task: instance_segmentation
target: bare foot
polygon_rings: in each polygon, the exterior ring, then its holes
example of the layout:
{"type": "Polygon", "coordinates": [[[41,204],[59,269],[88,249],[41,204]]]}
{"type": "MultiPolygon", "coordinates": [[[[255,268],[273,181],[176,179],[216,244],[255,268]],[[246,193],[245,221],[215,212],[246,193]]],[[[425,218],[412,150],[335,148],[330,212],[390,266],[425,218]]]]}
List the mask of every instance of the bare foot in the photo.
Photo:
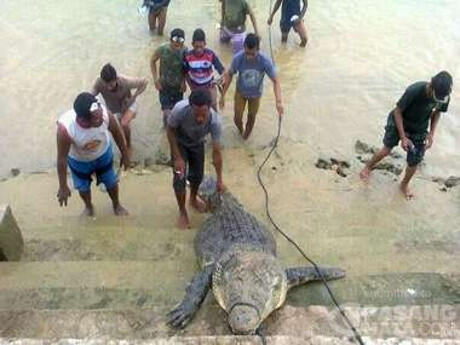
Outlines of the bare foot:
{"type": "Polygon", "coordinates": [[[180,214],[179,219],[178,217],[177,225],[180,229],[185,230],[190,228],[190,224],[189,221],[188,216],[185,212],[185,214],[180,214]]]}
{"type": "Polygon", "coordinates": [[[93,217],[95,213],[94,214],[94,210],[93,206],[89,206],[91,207],[84,207],[86,208],[82,211],[81,216],[86,217],[93,217]]]}
{"type": "Polygon", "coordinates": [[[406,200],[410,200],[415,197],[414,196],[414,195],[411,190],[410,190],[406,184],[401,183],[400,185],[400,189],[404,196],[405,196],[406,200]]]}
{"type": "Polygon", "coordinates": [[[200,213],[203,213],[207,211],[206,203],[201,200],[201,199],[197,197],[193,200],[190,200],[190,205],[196,210],[200,213]]]}
{"type": "Polygon", "coordinates": [[[366,183],[368,184],[371,171],[366,165],[361,171],[359,175],[360,175],[361,180],[366,183]]]}
{"type": "Polygon", "coordinates": [[[119,204],[118,206],[114,207],[114,214],[118,216],[125,216],[129,215],[128,211],[122,206],[119,204]]]}

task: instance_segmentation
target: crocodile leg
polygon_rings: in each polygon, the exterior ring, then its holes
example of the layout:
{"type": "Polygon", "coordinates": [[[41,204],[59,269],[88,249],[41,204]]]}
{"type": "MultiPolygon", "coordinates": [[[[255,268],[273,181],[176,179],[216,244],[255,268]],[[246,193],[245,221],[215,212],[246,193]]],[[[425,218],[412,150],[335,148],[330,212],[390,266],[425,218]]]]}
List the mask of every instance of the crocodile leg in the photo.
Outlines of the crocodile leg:
{"type": "MultiPolygon", "coordinates": [[[[321,276],[318,274],[317,270],[313,267],[296,267],[286,269],[286,273],[288,282],[288,287],[289,289],[296,286],[309,282],[309,281],[322,280],[321,276]]],[[[345,271],[339,268],[332,268],[318,267],[321,274],[326,280],[338,279],[345,276],[345,271]]]]}
{"type": "Polygon", "coordinates": [[[184,328],[192,318],[194,314],[200,307],[209,290],[211,284],[212,274],[215,265],[211,265],[204,268],[203,270],[196,274],[186,288],[186,295],[180,304],[175,307],[175,309],[168,313],[167,318],[168,319],[167,323],[173,327],[178,328],[184,328]]]}

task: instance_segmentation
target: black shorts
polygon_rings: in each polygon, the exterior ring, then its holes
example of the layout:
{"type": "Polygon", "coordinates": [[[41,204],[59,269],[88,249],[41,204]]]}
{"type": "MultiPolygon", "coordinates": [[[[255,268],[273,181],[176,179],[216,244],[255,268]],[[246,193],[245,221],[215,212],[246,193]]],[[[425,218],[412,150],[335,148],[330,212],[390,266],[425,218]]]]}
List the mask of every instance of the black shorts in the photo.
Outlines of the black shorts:
{"type": "MultiPolygon", "coordinates": [[[[411,140],[414,145],[414,149],[407,152],[407,158],[406,156],[407,163],[409,167],[415,166],[420,163],[423,159],[425,154],[425,145],[426,133],[406,133],[406,136],[411,140]]],[[[386,147],[390,149],[398,145],[400,138],[396,126],[386,125],[385,128],[385,134],[383,139],[383,143],[386,147]]]]}
{"type": "MultiPolygon", "coordinates": [[[[185,163],[185,176],[187,177],[180,178],[179,174],[175,173],[175,170],[173,166],[173,187],[176,192],[180,192],[185,190],[186,186],[186,178],[190,182],[191,186],[199,186],[203,178],[204,172],[204,160],[205,156],[204,143],[197,146],[191,147],[186,147],[179,144],[178,145],[181,155],[185,163]]],[[[174,163],[174,158],[172,158],[172,159],[174,163]]]]}
{"type": "Polygon", "coordinates": [[[183,98],[183,92],[179,89],[163,88],[159,93],[159,98],[162,110],[172,109],[176,103],[182,100],[183,98]]]}
{"type": "Polygon", "coordinates": [[[288,33],[294,25],[294,24],[291,20],[292,16],[296,15],[300,16],[301,12],[300,5],[300,1],[293,1],[288,3],[286,9],[282,10],[280,22],[280,28],[282,33],[288,33]]]}
{"type": "Polygon", "coordinates": [[[286,18],[286,19],[283,18],[280,22],[280,29],[282,33],[286,34],[290,32],[291,28],[293,28],[294,24],[295,23],[291,22],[290,18],[286,18]]]}

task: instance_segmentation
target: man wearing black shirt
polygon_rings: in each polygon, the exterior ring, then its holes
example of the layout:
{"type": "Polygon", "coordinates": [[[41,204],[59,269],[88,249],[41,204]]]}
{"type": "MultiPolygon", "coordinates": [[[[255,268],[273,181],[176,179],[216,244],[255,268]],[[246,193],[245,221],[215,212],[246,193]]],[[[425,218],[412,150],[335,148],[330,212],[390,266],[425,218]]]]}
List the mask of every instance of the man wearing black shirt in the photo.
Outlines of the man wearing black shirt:
{"type": "Polygon", "coordinates": [[[365,181],[368,180],[371,171],[379,161],[390,154],[393,147],[401,140],[401,146],[407,153],[407,166],[403,180],[401,181],[400,188],[405,197],[409,200],[413,197],[413,193],[409,190],[408,185],[411,179],[415,173],[418,165],[423,159],[426,150],[432,146],[434,136],[441,112],[446,112],[448,108],[452,86],[452,77],[448,72],[442,71],[432,78],[430,82],[416,82],[408,87],[398,102],[394,110],[392,110],[388,116],[387,123],[383,140],[384,147],[373,156],[360,173],[360,177],[365,181]]]}

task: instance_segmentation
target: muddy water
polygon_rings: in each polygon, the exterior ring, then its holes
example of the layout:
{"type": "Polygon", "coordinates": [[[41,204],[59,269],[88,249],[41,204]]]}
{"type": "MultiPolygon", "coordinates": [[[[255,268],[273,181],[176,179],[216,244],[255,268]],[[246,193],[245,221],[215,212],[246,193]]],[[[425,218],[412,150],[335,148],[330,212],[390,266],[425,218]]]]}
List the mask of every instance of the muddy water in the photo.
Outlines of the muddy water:
{"type": "MultiPolygon", "coordinates": [[[[357,137],[379,145],[386,115],[409,82],[425,80],[441,69],[448,69],[456,80],[460,72],[458,61],[460,25],[454,14],[460,10],[460,2],[453,0],[431,1],[389,1],[355,0],[340,2],[330,0],[319,3],[311,2],[306,21],[310,37],[309,48],[297,48],[298,39],[292,35],[287,46],[281,46],[277,22],[274,26],[274,47],[283,87],[287,117],[282,131],[286,137],[307,143],[308,155],[314,155],[320,150],[334,150],[348,156],[357,137]],[[432,25],[433,17],[443,25],[432,25]]],[[[52,166],[55,161],[55,121],[58,115],[70,107],[77,93],[90,88],[102,65],[110,60],[122,74],[150,77],[148,61],[154,48],[165,39],[149,35],[145,19],[137,14],[138,1],[94,1],[46,0],[33,1],[17,0],[0,2],[0,63],[0,97],[2,125],[0,129],[0,176],[5,176],[13,166],[30,171],[52,166]]],[[[208,34],[208,42],[221,56],[227,66],[230,61],[230,50],[217,43],[216,26],[219,16],[217,1],[203,0],[192,7],[187,0],[175,0],[169,10],[168,31],[176,26],[184,27],[188,41],[194,28],[201,25],[208,34]]],[[[459,97],[454,92],[448,115],[442,119],[434,147],[427,157],[427,173],[444,176],[460,171],[458,156],[460,122],[459,97]]],[[[139,159],[149,156],[158,144],[160,119],[156,92],[151,84],[139,102],[139,113],[134,125],[135,146],[139,159]]],[[[271,89],[268,85],[254,137],[249,145],[266,142],[275,130],[271,89]]],[[[249,0],[255,10],[259,26],[264,39],[263,49],[268,51],[266,18],[268,1],[249,0]]],[[[223,114],[229,124],[231,116],[231,101],[223,114]]]]}
{"type": "MultiPolygon", "coordinates": [[[[376,1],[368,0],[340,2],[331,0],[311,4],[307,20],[310,42],[306,50],[298,48],[295,36],[281,49],[279,31],[273,33],[276,59],[281,76],[286,113],[280,146],[264,174],[272,200],[271,207],[279,224],[299,241],[308,254],[320,263],[339,266],[347,270],[350,281],[371,275],[383,276],[405,290],[418,287],[396,273],[458,274],[460,239],[458,230],[460,198],[459,188],[441,192],[438,185],[427,180],[432,176],[458,175],[460,170],[459,152],[460,100],[454,90],[449,112],[440,122],[434,147],[427,155],[426,164],[414,180],[418,198],[409,204],[400,198],[394,175],[377,173],[369,186],[365,186],[355,177],[362,165],[355,159],[354,144],[357,138],[379,146],[387,113],[410,82],[427,79],[441,69],[448,69],[456,81],[460,73],[458,62],[460,25],[454,14],[460,10],[459,1],[376,1]],[[316,169],[313,165],[320,154],[349,161],[348,178],[342,178],[333,172],[316,169]],[[443,25],[431,25],[437,18],[443,25]]],[[[19,0],[1,3],[0,57],[2,122],[0,129],[0,175],[5,176],[13,166],[32,171],[53,167],[55,159],[55,121],[59,114],[69,108],[78,92],[90,88],[102,65],[110,60],[122,74],[150,77],[148,62],[154,48],[165,39],[149,35],[145,19],[137,16],[137,1],[84,2],[47,0],[31,2],[19,0]]],[[[170,184],[169,170],[138,176],[130,171],[121,180],[121,198],[132,215],[122,221],[111,216],[106,194],[95,190],[95,202],[98,215],[95,220],[82,220],[77,217],[81,204],[74,194],[68,209],[59,209],[54,199],[58,180],[54,174],[24,176],[0,183],[0,201],[11,203],[27,242],[24,269],[2,281],[2,289],[12,288],[16,279],[51,269],[54,262],[76,262],[82,272],[115,273],[102,285],[108,288],[149,289],[154,296],[152,304],[171,304],[182,295],[183,287],[196,269],[191,245],[194,232],[203,220],[202,216],[192,215],[193,230],[185,233],[174,229],[176,207],[170,184]],[[146,276],[142,263],[153,262],[152,276],[146,276]],[[33,266],[38,261],[48,262],[51,266],[33,266]]],[[[245,144],[238,138],[232,124],[231,100],[224,112],[225,182],[249,210],[266,223],[263,200],[255,175],[257,166],[264,158],[266,147],[277,130],[271,87],[268,83],[253,137],[245,144]]],[[[168,30],[179,24],[186,30],[188,39],[198,22],[208,33],[208,44],[218,52],[228,66],[231,50],[218,44],[215,29],[218,18],[217,1],[205,1],[193,8],[187,0],[174,0],[169,12],[168,30]]],[[[138,115],[133,125],[134,146],[138,161],[153,156],[159,146],[164,147],[157,96],[152,86],[139,99],[138,115]]],[[[78,287],[82,282],[63,264],[61,280],[50,280],[44,288],[78,287]]],[[[279,236],[280,258],[288,265],[302,265],[302,258],[279,236]]],[[[264,38],[263,49],[268,50],[265,20],[268,11],[266,1],[252,0],[264,38]]],[[[430,292],[444,293],[439,282],[430,292]]],[[[95,273],[92,288],[101,287],[95,273]]],[[[394,296],[386,291],[381,298],[394,296]]],[[[375,285],[368,283],[371,292],[375,285]]]]}

